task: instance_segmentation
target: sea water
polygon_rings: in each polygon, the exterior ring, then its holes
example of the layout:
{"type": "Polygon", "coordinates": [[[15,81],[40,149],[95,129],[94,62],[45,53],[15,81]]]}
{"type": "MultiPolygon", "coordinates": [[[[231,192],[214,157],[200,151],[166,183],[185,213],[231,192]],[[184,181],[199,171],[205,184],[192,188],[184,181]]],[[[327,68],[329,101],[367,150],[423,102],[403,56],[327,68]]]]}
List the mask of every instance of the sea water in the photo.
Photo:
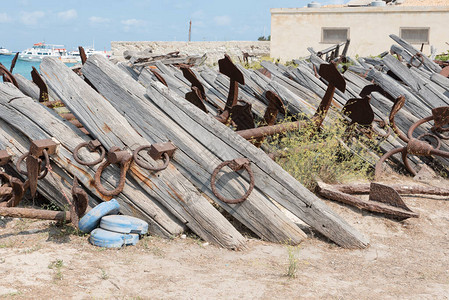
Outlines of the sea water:
{"type": "MultiPolygon", "coordinates": [[[[27,61],[17,60],[16,64],[13,70],[13,74],[19,74],[30,80],[31,80],[31,75],[32,67],[35,67],[39,72],[39,68],[40,62],[33,62],[27,61]]],[[[0,55],[0,63],[4,65],[9,71],[11,64],[11,63],[14,57],[14,55],[0,55]]],[[[71,63],[67,63],[66,66],[72,66],[76,64],[71,63]]]]}

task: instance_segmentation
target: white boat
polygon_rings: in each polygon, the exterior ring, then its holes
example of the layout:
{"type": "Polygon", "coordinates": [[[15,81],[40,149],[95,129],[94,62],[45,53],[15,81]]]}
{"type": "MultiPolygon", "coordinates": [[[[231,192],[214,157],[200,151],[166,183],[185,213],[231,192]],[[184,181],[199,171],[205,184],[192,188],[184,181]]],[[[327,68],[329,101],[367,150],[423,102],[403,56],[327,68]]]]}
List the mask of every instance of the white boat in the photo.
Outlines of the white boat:
{"type": "Polygon", "coordinates": [[[7,49],[3,47],[0,47],[0,55],[12,55],[12,52],[7,49]]]}
{"type": "Polygon", "coordinates": [[[30,61],[41,61],[45,57],[55,57],[60,59],[65,62],[72,60],[76,61],[76,59],[68,54],[67,50],[65,49],[63,45],[56,45],[46,44],[43,42],[34,44],[32,48],[29,48],[21,52],[18,57],[19,60],[30,61]]]}
{"type": "MultiPolygon", "coordinates": [[[[97,51],[92,47],[85,47],[84,50],[87,58],[94,54],[98,54],[102,55],[107,58],[109,58],[109,56],[106,51],[97,51]]],[[[81,60],[80,53],[77,49],[76,51],[73,51],[69,52],[69,55],[77,58],[80,63],[81,60]]]]}

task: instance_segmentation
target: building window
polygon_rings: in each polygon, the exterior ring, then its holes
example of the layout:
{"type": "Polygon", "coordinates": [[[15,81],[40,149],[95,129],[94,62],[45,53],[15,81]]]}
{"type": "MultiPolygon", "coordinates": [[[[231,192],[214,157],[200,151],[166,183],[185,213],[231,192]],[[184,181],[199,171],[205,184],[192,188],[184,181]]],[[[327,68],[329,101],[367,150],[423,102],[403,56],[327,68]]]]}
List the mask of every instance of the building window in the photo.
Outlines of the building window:
{"type": "Polygon", "coordinates": [[[400,28],[400,37],[408,42],[412,44],[429,44],[429,34],[430,28],[416,28],[410,27],[408,28],[400,28]]]}
{"type": "Polygon", "coordinates": [[[340,28],[336,27],[338,28],[322,28],[322,36],[321,43],[330,44],[335,44],[339,43],[344,42],[349,39],[349,28],[340,28]]]}

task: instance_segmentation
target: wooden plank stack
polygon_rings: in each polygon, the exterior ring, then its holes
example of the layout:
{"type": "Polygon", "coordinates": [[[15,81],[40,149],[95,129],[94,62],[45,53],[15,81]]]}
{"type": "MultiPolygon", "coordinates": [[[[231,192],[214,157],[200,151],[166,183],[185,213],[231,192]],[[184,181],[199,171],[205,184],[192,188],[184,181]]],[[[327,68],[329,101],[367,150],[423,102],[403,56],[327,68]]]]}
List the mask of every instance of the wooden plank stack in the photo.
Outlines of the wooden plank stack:
{"type": "MultiPolygon", "coordinates": [[[[207,114],[185,100],[185,94],[192,89],[174,62],[134,56],[133,64],[115,64],[101,56],[94,55],[89,58],[81,70],[83,77],[79,76],[58,60],[47,58],[40,65],[42,76],[48,86],[51,100],[63,102],[67,108],[88,131],[88,136],[53,111],[38,103],[39,91],[33,83],[19,76],[20,90],[8,83],[0,84],[0,147],[17,157],[26,152],[31,140],[51,138],[59,144],[57,153],[51,157],[51,175],[38,182],[39,192],[63,206],[67,203],[64,195],[70,194],[70,184],[75,175],[89,194],[91,205],[111,199],[96,189],[94,178],[98,166],[83,166],[73,159],[73,151],[78,144],[97,138],[107,150],[117,146],[131,152],[140,146],[171,141],[177,148],[166,170],[152,172],[132,163],[126,177],[124,189],[116,198],[121,203],[122,213],[134,215],[149,222],[151,233],[167,237],[177,235],[188,228],[204,240],[229,249],[245,249],[245,239],[234,225],[241,224],[260,238],[272,242],[298,244],[306,237],[305,233],[281,211],[280,206],[289,211],[312,228],[340,246],[350,248],[362,248],[368,245],[368,239],[353,228],[259,149],[213,117],[224,109],[230,83],[229,78],[206,65],[191,69],[205,88],[207,114]],[[237,204],[226,203],[215,197],[210,184],[211,176],[217,166],[223,162],[243,157],[249,159],[255,179],[255,188],[246,200],[237,204]],[[167,87],[161,83],[154,71],[167,82],[167,87]]],[[[418,119],[430,115],[432,108],[449,103],[449,79],[438,74],[439,67],[426,58],[419,67],[408,67],[389,54],[380,59],[360,59],[344,73],[347,85],[346,92],[336,92],[333,101],[336,110],[329,113],[337,114],[349,99],[356,98],[362,89],[374,81],[395,98],[403,94],[408,102],[396,117],[397,126],[404,132],[418,119]]],[[[255,119],[261,119],[269,103],[265,92],[272,91],[279,95],[291,115],[303,114],[305,118],[313,116],[327,87],[327,82],[317,76],[318,68],[323,62],[311,48],[310,60],[295,61],[297,65],[288,67],[270,62],[261,62],[266,73],[237,66],[244,76],[245,84],[239,86],[239,98],[250,104],[255,119]]],[[[250,180],[245,173],[228,172],[217,179],[217,191],[227,198],[238,198],[247,190],[250,180]]],[[[387,120],[393,103],[379,93],[372,93],[371,104],[377,118],[387,120]]],[[[119,167],[109,166],[102,175],[102,183],[108,189],[115,187],[119,178],[119,167]]],[[[391,50],[404,58],[416,56],[417,50],[396,37],[392,36],[401,46],[394,45],[391,50]]],[[[383,152],[406,145],[393,134],[378,143],[383,152]]],[[[82,149],[79,154],[84,161],[92,161],[99,155],[82,149]]],[[[161,164],[142,151],[139,157],[152,167],[161,164]]],[[[413,157],[413,167],[430,160],[413,157]]],[[[418,133],[424,133],[431,125],[419,127],[418,133]]],[[[448,162],[443,157],[437,161],[445,167],[448,162]]],[[[445,141],[441,149],[449,149],[445,141]]],[[[374,156],[373,164],[379,156],[374,156]]]]}

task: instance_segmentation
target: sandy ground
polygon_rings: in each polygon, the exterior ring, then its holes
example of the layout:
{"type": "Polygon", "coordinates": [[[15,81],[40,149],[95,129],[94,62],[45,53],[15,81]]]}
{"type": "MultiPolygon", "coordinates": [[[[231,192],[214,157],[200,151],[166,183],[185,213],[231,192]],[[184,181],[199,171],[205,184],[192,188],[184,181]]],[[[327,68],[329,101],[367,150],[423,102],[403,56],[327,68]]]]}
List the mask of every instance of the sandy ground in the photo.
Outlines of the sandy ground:
{"type": "Polygon", "coordinates": [[[70,226],[59,227],[48,221],[25,220],[5,218],[0,221],[0,294],[2,298],[27,298],[40,299],[60,297],[78,299],[96,298],[117,299],[300,299],[449,299],[449,203],[447,197],[403,197],[410,208],[420,213],[420,218],[398,222],[329,201],[325,202],[359,230],[370,237],[372,246],[363,250],[351,250],[343,249],[311,233],[309,239],[294,248],[249,238],[248,250],[238,252],[221,249],[191,237],[168,240],[149,236],[140,241],[138,245],[117,250],[109,250],[89,245],[86,236],[70,234],[70,226]],[[286,276],[289,265],[289,254],[297,259],[296,279],[286,276]]]}

